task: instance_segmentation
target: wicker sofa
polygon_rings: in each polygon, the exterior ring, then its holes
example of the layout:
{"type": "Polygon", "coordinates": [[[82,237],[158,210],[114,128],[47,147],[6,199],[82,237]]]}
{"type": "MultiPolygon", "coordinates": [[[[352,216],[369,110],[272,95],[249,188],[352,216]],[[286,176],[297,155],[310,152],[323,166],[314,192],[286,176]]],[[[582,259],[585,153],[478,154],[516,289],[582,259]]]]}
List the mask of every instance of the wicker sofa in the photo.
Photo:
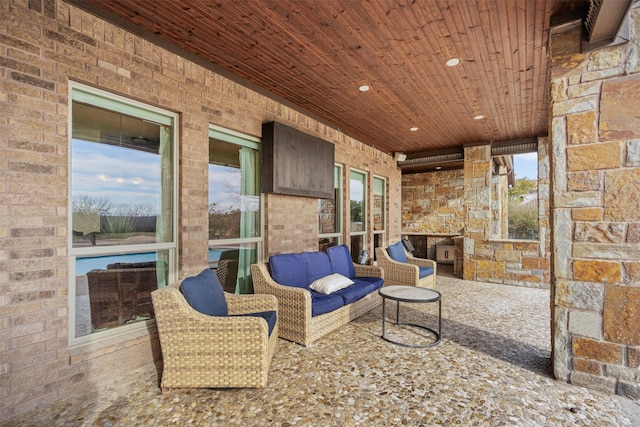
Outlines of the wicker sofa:
{"type": "Polygon", "coordinates": [[[417,258],[407,253],[402,242],[398,242],[386,248],[379,247],[375,249],[377,265],[381,266],[385,272],[385,280],[388,285],[399,285],[416,286],[428,288],[433,288],[435,285],[437,266],[436,262],[432,260],[417,258]]]}
{"type": "Polygon", "coordinates": [[[151,294],[156,315],[156,320],[163,358],[163,368],[161,386],[163,394],[177,389],[196,388],[266,387],[270,364],[277,346],[278,336],[278,300],[270,295],[238,295],[224,292],[214,273],[208,269],[196,276],[185,279],[182,286],[175,284],[156,290],[151,294]],[[183,285],[188,281],[216,283],[211,291],[207,290],[185,292],[183,285]],[[222,313],[204,314],[212,310],[220,310],[221,303],[225,307],[222,313]]]}
{"type": "Polygon", "coordinates": [[[377,290],[384,285],[384,272],[380,267],[354,264],[351,259],[349,249],[345,244],[328,248],[326,252],[308,252],[272,255],[267,263],[252,264],[251,268],[255,293],[275,295],[278,299],[279,333],[280,337],[306,346],[326,334],[338,328],[379,305],[382,302],[377,290]],[[351,279],[354,283],[347,287],[327,295],[315,291],[309,287],[316,280],[336,273],[351,279]]]}

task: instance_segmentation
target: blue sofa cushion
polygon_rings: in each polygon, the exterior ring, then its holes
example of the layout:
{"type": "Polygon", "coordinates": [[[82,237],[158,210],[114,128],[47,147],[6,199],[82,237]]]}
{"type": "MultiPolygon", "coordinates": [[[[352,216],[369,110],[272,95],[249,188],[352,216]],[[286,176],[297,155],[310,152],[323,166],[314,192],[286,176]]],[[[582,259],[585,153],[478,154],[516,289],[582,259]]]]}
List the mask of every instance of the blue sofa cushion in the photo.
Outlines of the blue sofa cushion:
{"type": "Polygon", "coordinates": [[[346,277],[353,279],[355,276],[355,271],[348,246],[344,245],[330,247],[326,250],[331,266],[333,273],[338,273],[346,277]]]}
{"type": "Polygon", "coordinates": [[[317,251],[319,252],[304,252],[303,255],[307,264],[307,285],[309,285],[316,280],[329,275],[333,273],[328,255],[324,252],[317,251]]]}
{"type": "Polygon", "coordinates": [[[265,312],[251,313],[237,314],[231,316],[238,317],[248,316],[255,317],[260,317],[266,320],[268,324],[268,333],[270,337],[272,333],[277,321],[277,315],[276,311],[267,311],[265,312]]]}
{"type": "Polygon", "coordinates": [[[184,279],[180,287],[182,293],[186,300],[192,308],[201,313],[212,316],[228,316],[228,308],[223,289],[215,273],[209,269],[205,269],[196,276],[189,277],[184,279]]]}
{"type": "Polygon", "coordinates": [[[419,267],[419,277],[420,279],[428,276],[433,274],[434,270],[433,268],[429,267],[419,267]]]}
{"type": "Polygon", "coordinates": [[[322,294],[314,291],[310,291],[312,300],[312,317],[313,317],[336,310],[344,305],[344,301],[343,298],[335,293],[328,295],[322,294]]]}
{"type": "Polygon", "coordinates": [[[345,305],[352,303],[375,291],[383,286],[384,282],[383,278],[371,277],[356,277],[354,280],[354,284],[335,292],[334,294],[339,295],[343,298],[345,305]]]}
{"type": "Polygon", "coordinates": [[[408,261],[404,247],[401,241],[391,245],[386,249],[389,255],[394,261],[400,262],[407,263],[408,261]]]}
{"type": "Polygon", "coordinates": [[[282,285],[304,288],[308,288],[307,273],[307,265],[305,255],[301,253],[294,253],[292,254],[279,254],[270,256],[269,260],[269,264],[273,280],[282,285]]]}

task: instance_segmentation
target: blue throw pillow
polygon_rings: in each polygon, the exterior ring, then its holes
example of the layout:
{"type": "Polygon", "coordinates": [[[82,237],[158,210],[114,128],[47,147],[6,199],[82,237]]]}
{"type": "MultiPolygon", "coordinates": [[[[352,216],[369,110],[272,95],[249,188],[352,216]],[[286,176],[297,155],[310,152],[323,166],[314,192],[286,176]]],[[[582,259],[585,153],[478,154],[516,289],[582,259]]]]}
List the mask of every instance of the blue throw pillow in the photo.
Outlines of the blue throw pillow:
{"type": "Polygon", "coordinates": [[[333,273],[337,273],[352,279],[355,277],[355,271],[348,246],[344,245],[340,245],[327,248],[326,252],[328,256],[333,273]]]}
{"type": "Polygon", "coordinates": [[[215,273],[209,269],[205,269],[196,276],[185,278],[181,284],[180,289],[186,300],[192,308],[201,313],[212,316],[228,316],[228,310],[227,304],[223,289],[215,273]]]}
{"type": "Polygon", "coordinates": [[[307,267],[307,284],[311,284],[316,280],[331,274],[333,273],[329,259],[326,253],[318,251],[319,252],[304,252],[303,254],[307,267]]]}
{"type": "Polygon", "coordinates": [[[408,261],[404,247],[401,241],[391,245],[386,249],[389,255],[394,261],[400,262],[407,263],[408,261]]]}
{"type": "Polygon", "coordinates": [[[279,254],[270,256],[269,261],[269,266],[271,275],[274,281],[281,285],[305,288],[308,288],[307,276],[307,264],[304,255],[301,253],[294,253],[290,254],[279,254]]]}

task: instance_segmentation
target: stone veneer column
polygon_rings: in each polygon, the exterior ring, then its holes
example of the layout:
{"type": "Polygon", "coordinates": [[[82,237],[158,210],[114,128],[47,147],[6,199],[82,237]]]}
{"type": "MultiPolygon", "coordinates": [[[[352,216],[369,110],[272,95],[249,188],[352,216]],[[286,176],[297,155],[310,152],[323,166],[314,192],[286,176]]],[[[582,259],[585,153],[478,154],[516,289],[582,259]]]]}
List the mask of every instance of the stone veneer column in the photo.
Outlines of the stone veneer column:
{"type": "Polygon", "coordinates": [[[552,235],[553,361],[555,377],[569,382],[640,400],[640,96],[640,69],[638,55],[638,35],[640,28],[640,7],[631,11],[631,42],[581,54],[581,24],[551,34],[552,69],[551,74],[551,108],[550,150],[552,178],[552,235]]]}
{"type": "Polygon", "coordinates": [[[491,170],[490,166],[491,160],[491,144],[465,147],[464,152],[464,207],[465,223],[463,253],[464,253],[463,276],[464,280],[478,280],[477,266],[481,262],[481,269],[486,263],[487,267],[491,262],[492,257],[481,242],[487,241],[490,235],[491,221],[491,170]]]}

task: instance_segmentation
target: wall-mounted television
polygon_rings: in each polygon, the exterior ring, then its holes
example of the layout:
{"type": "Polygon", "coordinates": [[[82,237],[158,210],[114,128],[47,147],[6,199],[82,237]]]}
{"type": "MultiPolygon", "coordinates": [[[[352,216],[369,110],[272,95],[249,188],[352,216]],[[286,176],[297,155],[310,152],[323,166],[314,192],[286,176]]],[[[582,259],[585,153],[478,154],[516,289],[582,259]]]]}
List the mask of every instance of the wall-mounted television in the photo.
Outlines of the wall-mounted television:
{"type": "Polygon", "coordinates": [[[262,192],[269,193],[328,199],[334,199],[334,144],[277,122],[264,123],[262,129],[262,192]]]}

